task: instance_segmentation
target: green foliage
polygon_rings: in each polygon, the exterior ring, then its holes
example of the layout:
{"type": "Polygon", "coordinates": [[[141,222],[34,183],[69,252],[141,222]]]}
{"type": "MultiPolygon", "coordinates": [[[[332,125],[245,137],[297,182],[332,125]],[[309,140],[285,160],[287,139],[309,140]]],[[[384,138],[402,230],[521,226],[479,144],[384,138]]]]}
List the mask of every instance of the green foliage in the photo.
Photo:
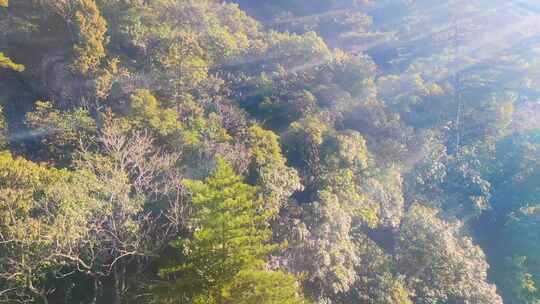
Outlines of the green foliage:
{"type": "Polygon", "coordinates": [[[296,170],[287,166],[286,160],[282,154],[278,136],[271,131],[262,129],[260,126],[254,125],[249,130],[249,143],[253,156],[250,165],[249,177],[253,179],[259,185],[261,185],[261,189],[265,202],[265,208],[274,214],[278,212],[282,207],[286,206],[287,201],[291,195],[295,192],[303,189],[298,174],[296,170]]]}
{"type": "Polygon", "coordinates": [[[76,58],[73,66],[76,71],[84,75],[94,72],[99,66],[106,53],[105,45],[107,40],[105,35],[107,30],[107,22],[101,15],[101,13],[94,0],[76,0],[73,6],[70,10],[73,10],[73,20],[76,30],[76,43],[73,48],[74,48],[76,58]]]}
{"type": "Polygon", "coordinates": [[[501,249],[500,255],[504,255],[515,254],[510,257],[506,256],[507,262],[505,267],[497,267],[501,274],[497,279],[505,282],[506,291],[511,298],[522,303],[531,303],[536,304],[540,299],[540,294],[537,289],[537,285],[540,278],[538,253],[540,249],[537,241],[540,235],[538,234],[539,214],[539,205],[532,205],[520,208],[518,212],[512,213],[503,232],[503,238],[505,243],[511,246],[512,251],[505,250],[501,249]],[[510,278],[502,275],[503,271],[513,273],[510,278]]]}
{"type": "Polygon", "coordinates": [[[445,101],[452,97],[439,84],[425,80],[419,72],[414,74],[400,75],[387,75],[380,77],[377,81],[377,85],[380,97],[387,104],[397,110],[405,121],[412,125],[420,127],[430,127],[437,124],[442,115],[449,114],[445,111],[451,111],[446,106],[445,101]],[[437,107],[438,111],[433,112],[433,107],[437,107]]]}
{"type": "Polygon", "coordinates": [[[299,304],[308,303],[299,292],[299,285],[297,279],[294,275],[286,274],[279,271],[262,271],[244,270],[239,272],[231,283],[223,290],[225,303],[229,303],[248,304],[252,303],[275,304],[287,303],[294,304],[299,304]]]}
{"type": "MultiPolygon", "coordinates": [[[[263,257],[275,247],[263,243],[268,240],[270,233],[266,222],[268,215],[262,208],[262,201],[256,197],[256,188],[242,183],[241,177],[235,174],[232,167],[222,159],[218,158],[216,170],[204,182],[190,181],[185,181],[188,188],[194,195],[193,204],[196,211],[191,218],[191,222],[195,229],[192,244],[188,245],[189,251],[199,251],[194,249],[201,246],[222,247],[218,250],[209,254],[215,255],[213,259],[218,263],[216,269],[211,271],[226,279],[230,279],[230,272],[236,272],[245,267],[260,266],[263,257]],[[223,259],[224,263],[220,265],[219,261],[223,259]]],[[[194,264],[198,259],[194,257],[194,264]]]]}
{"type": "Polygon", "coordinates": [[[203,107],[189,96],[182,100],[182,104],[172,108],[165,103],[157,99],[149,90],[143,89],[137,89],[130,97],[129,108],[121,120],[133,130],[149,131],[158,138],[160,143],[171,149],[188,153],[195,154],[202,144],[206,141],[228,142],[231,138],[227,131],[220,124],[220,117],[215,113],[206,113],[203,107]]]}
{"type": "Polygon", "coordinates": [[[322,191],[331,191],[337,196],[342,208],[348,212],[353,217],[357,223],[361,223],[373,228],[376,227],[379,220],[380,208],[381,207],[379,202],[374,202],[367,199],[364,193],[362,193],[353,171],[349,169],[343,169],[336,172],[328,181],[328,187],[322,191]]]}
{"type": "Polygon", "coordinates": [[[365,220],[363,221],[373,226],[377,226],[381,228],[392,229],[398,229],[400,225],[403,215],[405,202],[403,184],[403,178],[400,170],[396,167],[391,167],[368,178],[361,181],[358,187],[364,194],[364,206],[363,211],[365,220]]]}
{"type": "Polygon", "coordinates": [[[14,288],[12,293],[7,295],[9,299],[37,299],[46,297],[52,287],[48,279],[49,275],[55,273],[62,275],[66,264],[70,262],[68,258],[76,252],[79,242],[89,239],[91,232],[88,222],[91,211],[97,207],[96,202],[88,196],[88,188],[92,183],[92,176],[84,172],[71,172],[53,169],[19,158],[13,158],[7,151],[0,154],[0,196],[1,206],[0,235],[2,239],[0,243],[0,279],[5,286],[14,288]]]}
{"type": "Polygon", "coordinates": [[[484,303],[502,303],[502,299],[496,292],[496,287],[486,282],[487,271],[488,267],[482,249],[472,243],[471,238],[462,236],[459,223],[447,222],[439,218],[436,211],[416,204],[411,207],[404,219],[397,242],[397,265],[399,273],[404,274],[406,278],[406,285],[415,293],[417,301],[421,303],[443,301],[465,301],[484,303]]]}
{"type": "Polygon", "coordinates": [[[316,172],[320,163],[319,147],[322,145],[329,126],[315,117],[309,117],[301,121],[293,123],[285,136],[284,141],[285,151],[289,160],[293,165],[316,172]]]}
{"type": "Polygon", "coordinates": [[[82,143],[86,143],[91,142],[96,133],[96,123],[86,110],[79,108],[68,111],[61,111],[54,108],[50,102],[42,101],[37,101],[35,105],[35,111],[26,113],[26,123],[32,130],[40,140],[45,147],[46,151],[50,158],[61,162],[70,160],[76,148],[82,143]]]}
{"type": "Polygon", "coordinates": [[[535,14],[524,13],[534,4],[473,1],[464,6],[454,1],[282,0],[262,1],[174,0],[0,0],[0,96],[2,107],[0,146],[11,151],[0,154],[0,302],[48,303],[304,303],[303,292],[322,304],[502,303],[497,291],[511,304],[538,304],[540,277],[538,207],[540,169],[538,107],[540,80],[535,14]],[[154,286],[157,269],[162,267],[162,283],[154,286]],[[207,179],[217,154],[224,157],[207,179]],[[510,25],[499,33],[500,23],[510,25]]]}
{"type": "Polygon", "coordinates": [[[410,293],[403,285],[405,284],[401,280],[397,280],[383,280],[383,286],[379,287],[381,291],[381,294],[378,299],[376,303],[379,304],[388,304],[392,303],[401,304],[413,304],[410,293]]]}
{"type": "Polygon", "coordinates": [[[281,65],[285,68],[294,70],[308,67],[311,65],[318,65],[324,62],[330,58],[330,52],[327,46],[324,42],[315,32],[311,32],[301,35],[282,33],[273,31],[269,33],[268,42],[268,48],[264,55],[266,58],[270,58],[281,65]]]}
{"type": "Polygon", "coordinates": [[[329,135],[326,139],[321,150],[323,161],[327,166],[334,168],[349,168],[354,171],[358,172],[367,169],[370,156],[366,144],[364,137],[358,132],[350,130],[352,131],[333,134],[329,135]]]}
{"type": "Polygon", "coordinates": [[[256,197],[257,189],[241,182],[241,177],[235,174],[233,168],[222,159],[218,157],[216,170],[203,182],[185,180],[186,187],[194,194],[192,199],[194,211],[190,218],[193,236],[189,239],[180,239],[171,244],[183,253],[186,261],[162,269],[160,273],[163,278],[173,278],[179,274],[180,278],[157,287],[159,294],[163,299],[190,298],[196,303],[235,303],[245,296],[242,300],[266,298],[267,303],[280,303],[284,296],[293,296],[293,300],[301,304],[297,290],[282,287],[294,278],[281,273],[264,273],[265,258],[268,253],[276,249],[275,245],[268,244],[271,234],[267,222],[269,215],[263,208],[263,202],[256,197]],[[269,281],[272,277],[285,279],[276,286],[269,281]],[[258,276],[262,279],[253,282],[258,276]]]}
{"type": "Polygon", "coordinates": [[[4,53],[0,52],[0,68],[9,69],[19,72],[23,72],[25,69],[24,65],[14,63],[11,59],[5,56],[4,53]]]}
{"type": "Polygon", "coordinates": [[[356,253],[358,244],[350,237],[350,231],[353,223],[351,216],[347,211],[340,203],[338,195],[327,190],[323,191],[319,194],[319,199],[313,207],[314,216],[315,218],[310,221],[313,225],[312,237],[314,242],[309,260],[313,260],[311,275],[312,273],[313,277],[308,277],[313,283],[322,285],[319,291],[323,297],[333,297],[337,294],[344,293],[350,290],[351,286],[358,280],[358,275],[354,269],[359,266],[360,260],[356,253]]]}
{"type": "Polygon", "coordinates": [[[124,46],[130,47],[133,51],[135,59],[145,62],[150,58],[151,73],[155,84],[153,89],[167,95],[176,100],[190,91],[195,91],[207,85],[211,85],[214,80],[209,75],[209,69],[219,64],[224,64],[237,59],[251,49],[260,35],[257,22],[249,17],[234,4],[220,3],[213,1],[182,1],[156,0],[145,5],[133,4],[120,15],[121,24],[113,24],[117,29],[118,37],[124,46]]]}
{"type": "Polygon", "coordinates": [[[521,303],[531,304],[535,304],[540,301],[540,297],[538,293],[536,279],[534,275],[528,272],[528,264],[527,257],[523,256],[515,256],[510,259],[509,264],[510,268],[511,276],[508,280],[508,286],[512,288],[512,296],[515,297],[515,300],[521,303]]]}
{"type": "Polygon", "coordinates": [[[146,127],[154,131],[161,136],[166,136],[180,131],[182,127],[179,121],[178,113],[172,109],[163,109],[159,101],[147,90],[137,90],[131,97],[131,112],[129,116],[129,122],[133,124],[137,128],[146,127]]]}
{"type": "Polygon", "coordinates": [[[310,91],[303,91],[299,93],[296,93],[292,96],[279,96],[265,97],[259,105],[259,112],[268,119],[267,124],[278,126],[284,125],[304,117],[314,112],[316,104],[316,99],[310,91]]]}

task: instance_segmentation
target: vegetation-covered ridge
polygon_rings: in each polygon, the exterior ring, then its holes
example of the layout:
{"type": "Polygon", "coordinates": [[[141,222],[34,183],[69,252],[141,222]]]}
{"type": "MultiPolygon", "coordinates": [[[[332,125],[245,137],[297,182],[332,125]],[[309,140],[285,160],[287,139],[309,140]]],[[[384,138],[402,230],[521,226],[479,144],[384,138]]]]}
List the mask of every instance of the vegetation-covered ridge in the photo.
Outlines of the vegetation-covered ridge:
{"type": "Polygon", "coordinates": [[[0,303],[148,304],[152,303],[219,304],[503,304],[540,304],[540,9],[533,1],[472,0],[269,0],[0,0],[0,303]]]}

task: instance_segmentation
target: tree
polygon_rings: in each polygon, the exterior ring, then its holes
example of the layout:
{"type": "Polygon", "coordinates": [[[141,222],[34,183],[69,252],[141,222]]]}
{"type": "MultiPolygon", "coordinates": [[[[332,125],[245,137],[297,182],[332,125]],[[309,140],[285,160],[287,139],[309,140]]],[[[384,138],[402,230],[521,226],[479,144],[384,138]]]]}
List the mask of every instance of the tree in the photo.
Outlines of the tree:
{"type": "Polygon", "coordinates": [[[97,131],[96,123],[87,110],[80,108],[64,111],[54,109],[51,103],[37,100],[35,104],[35,110],[26,114],[26,125],[31,128],[35,136],[39,139],[45,150],[41,152],[42,157],[46,157],[51,160],[55,160],[60,163],[70,161],[81,142],[88,143],[96,135],[97,131]]]}
{"type": "MultiPolygon", "coordinates": [[[[0,52],[0,68],[4,68],[13,70],[19,72],[25,71],[25,67],[22,65],[14,63],[10,58],[5,56],[3,52],[0,52]]],[[[10,1],[6,0],[0,0],[0,7],[8,7],[10,1]]]]}
{"type": "Polygon", "coordinates": [[[111,280],[112,302],[120,303],[127,288],[136,289],[141,282],[128,281],[128,271],[133,279],[140,276],[150,258],[156,255],[177,231],[181,224],[183,213],[180,198],[179,178],[170,167],[175,159],[174,155],[164,156],[153,148],[151,139],[138,132],[130,133],[113,121],[108,121],[94,146],[82,146],[74,164],[76,171],[60,170],[43,166],[21,159],[13,159],[7,152],[0,155],[0,285],[7,288],[2,294],[3,298],[24,300],[37,298],[46,303],[56,288],[56,280],[76,273],[94,282],[93,298],[101,300],[102,280],[111,280]]]}
{"type": "Polygon", "coordinates": [[[206,87],[221,86],[219,79],[215,76],[211,76],[209,70],[220,64],[228,64],[231,60],[239,58],[252,48],[252,42],[259,39],[258,23],[249,17],[234,4],[214,1],[179,1],[157,0],[148,2],[143,5],[133,1],[129,8],[111,9],[117,19],[111,25],[117,34],[118,40],[112,42],[129,49],[129,54],[134,60],[147,63],[151,76],[143,74],[144,78],[152,82],[151,87],[161,97],[165,95],[173,102],[179,102],[191,95],[196,96],[206,87]]]}
{"type": "Polygon", "coordinates": [[[121,302],[129,288],[136,289],[142,283],[134,279],[141,275],[147,265],[170,241],[181,227],[184,215],[179,182],[180,176],[173,166],[180,156],[173,153],[165,154],[153,145],[153,139],[141,131],[128,129],[121,121],[111,118],[107,118],[96,143],[90,146],[83,143],[75,161],[75,167],[84,172],[89,172],[96,176],[92,191],[93,196],[102,205],[92,213],[92,236],[85,240],[84,251],[78,256],[73,258],[78,268],[98,284],[104,279],[110,279],[113,284],[109,287],[113,295],[110,301],[117,304],[121,302]],[[130,268],[132,272],[129,281],[128,274],[130,268]]]}
{"type": "Polygon", "coordinates": [[[488,266],[483,252],[480,247],[474,245],[470,237],[462,235],[460,224],[444,221],[439,218],[436,211],[420,205],[414,204],[403,219],[397,241],[396,259],[398,272],[404,275],[406,279],[405,283],[408,289],[414,292],[416,303],[450,302],[489,303],[504,303],[496,291],[496,287],[487,282],[487,274],[488,266]]]}
{"type": "Polygon", "coordinates": [[[91,217],[92,212],[101,208],[100,202],[91,197],[90,192],[95,177],[85,172],[71,172],[64,170],[59,170],[36,164],[21,158],[13,158],[9,153],[1,152],[0,158],[0,286],[6,290],[0,290],[0,300],[25,301],[39,301],[46,304],[50,293],[54,290],[54,279],[72,274],[72,258],[81,254],[81,245],[88,241],[92,232],[91,217]]]}
{"type": "Polygon", "coordinates": [[[496,246],[496,250],[493,254],[497,261],[494,265],[494,280],[502,286],[502,292],[507,299],[521,303],[536,303],[540,298],[538,287],[540,280],[540,261],[539,257],[540,249],[540,212],[538,180],[540,176],[540,138],[538,132],[528,132],[521,134],[516,134],[501,141],[497,144],[497,165],[489,178],[493,180],[496,191],[493,200],[494,215],[500,222],[499,226],[501,233],[493,236],[492,242],[496,246]]]}
{"type": "Polygon", "coordinates": [[[511,294],[508,298],[512,297],[515,301],[526,304],[537,304],[540,300],[540,295],[538,291],[538,274],[532,273],[530,268],[536,268],[537,261],[528,261],[527,256],[519,256],[517,255],[507,260],[507,268],[505,273],[507,282],[503,286],[511,290],[511,294]]]}
{"type": "Polygon", "coordinates": [[[362,181],[360,187],[368,198],[368,200],[379,206],[379,221],[378,228],[388,228],[396,231],[399,227],[403,214],[405,202],[403,195],[403,179],[400,171],[397,167],[392,167],[387,170],[381,171],[370,177],[362,181]]]}
{"type": "MultiPolygon", "coordinates": [[[[86,75],[97,70],[102,60],[106,55],[106,51],[105,47],[107,39],[105,35],[107,28],[107,22],[102,16],[97,4],[94,0],[77,0],[73,5],[75,13],[71,12],[73,20],[68,20],[68,24],[74,24],[76,36],[76,43],[73,47],[76,58],[72,66],[76,72],[86,75]]],[[[65,10],[73,9],[66,7],[65,10]]]]}
{"type": "Polygon", "coordinates": [[[237,274],[232,282],[225,288],[224,293],[225,303],[236,304],[250,304],[254,303],[269,304],[303,304],[308,303],[302,297],[297,277],[291,274],[287,274],[280,271],[262,270],[242,270],[237,274]]]}
{"type": "Polygon", "coordinates": [[[291,195],[295,192],[303,189],[296,170],[287,166],[286,160],[282,154],[278,136],[273,131],[265,130],[257,125],[253,125],[249,130],[249,145],[253,154],[250,166],[249,178],[252,179],[259,185],[265,201],[265,208],[273,213],[277,213],[281,208],[285,206],[291,195]]]}
{"type": "Polygon", "coordinates": [[[339,196],[326,189],[319,193],[318,201],[313,203],[309,211],[311,216],[305,219],[308,229],[300,234],[300,239],[291,241],[291,248],[286,253],[292,257],[291,266],[296,272],[306,272],[306,279],[307,289],[312,293],[314,298],[321,300],[337,299],[346,294],[359,279],[356,269],[360,264],[360,259],[358,255],[358,243],[351,236],[351,231],[353,224],[353,216],[346,205],[353,202],[340,201],[339,196]]]}
{"type": "Polygon", "coordinates": [[[128,122],[134,125],[134,127],[144,129],[150,129],[159,135],[166,136],[179,131],[182,127],[178,118],[179,114],[174,109],[164,109],[161,104],[151,92],[147,90],[137,90],[131,95],[130,102],[131,112],[128,118],[128,122]]]}
{"type": "Polygon", "coordinates": [[[243,183],[242,178],[234,173],[233,168],[222,159],[218,157],[216,169],[204,182],[185,180],[186,187],[193,193],[192,201],[194,210],[189,221],[192,233],[192,238],[175,240],[171,245],[183,253],[184,258],[181,262],[161,269],[161,277],[172,279],[159,285],[155,289],[163,302],[179,299],[196,303],[239,303],[240,299],[257,299],[267,303],[282,303],[283,294],[295,295],[291,303],[300,303],[301,297],[298,292],[289,290],[292,277],[280,272],[272,272],[264,273],[265,256],[277,247],[268,243],[271,233],[267,221],[270,215],[263,209],[263,202],[256,197],[257,188],[243,183]]]}
{"type": "Polygon", "coordinates": [[[5,56],[4,53],[0,52],[0,68],[10,69],[19,72],[21,72],[25,70],[25,68],[23,65],[14,63],[11,59],[5,56]]]}

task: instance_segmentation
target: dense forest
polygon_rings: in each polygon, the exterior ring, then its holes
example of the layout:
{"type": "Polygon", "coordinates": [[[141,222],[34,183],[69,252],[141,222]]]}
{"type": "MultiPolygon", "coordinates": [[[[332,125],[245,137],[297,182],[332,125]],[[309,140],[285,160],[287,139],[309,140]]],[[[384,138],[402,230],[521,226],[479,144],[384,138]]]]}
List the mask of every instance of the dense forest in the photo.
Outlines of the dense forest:
{"type": "Polygon", "coordinates": [[[0,0],[0,303],[142,304],[146,303],[225,304],[540,304],[540,3],[529,0],[0,0]]]}

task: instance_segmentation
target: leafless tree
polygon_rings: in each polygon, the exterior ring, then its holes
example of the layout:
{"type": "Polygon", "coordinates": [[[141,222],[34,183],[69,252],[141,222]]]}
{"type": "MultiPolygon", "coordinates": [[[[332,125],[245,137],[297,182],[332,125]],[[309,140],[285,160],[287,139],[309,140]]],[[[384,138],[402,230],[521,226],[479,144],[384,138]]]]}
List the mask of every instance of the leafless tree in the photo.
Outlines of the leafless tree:
{"type": "Polygon", "coordinates": [[[143,271],[148,261],[157,256],[167,243],[177,235],[186,212],[183,202],[183,190],[179,171],[175,169],[175,164],[181,156],[177,154],[167,154],[155,148],[151,137],[146,132],[125,130],[117,121],[107,119],[97,141],[97,149],[88,147],[88,143],[82,143],[76,166],[81,170],[89,170],[96,178],[98,193],[102,208],[95,211],[92,221],[93,238],[88,240],[81,256],[73,259],[78,268],[97,278],[102,277],[112,277],[115,294],[115,303],[120,303],[122,294],[130,287],[126,279],[129,264],[139,274],[143,271]]]}

